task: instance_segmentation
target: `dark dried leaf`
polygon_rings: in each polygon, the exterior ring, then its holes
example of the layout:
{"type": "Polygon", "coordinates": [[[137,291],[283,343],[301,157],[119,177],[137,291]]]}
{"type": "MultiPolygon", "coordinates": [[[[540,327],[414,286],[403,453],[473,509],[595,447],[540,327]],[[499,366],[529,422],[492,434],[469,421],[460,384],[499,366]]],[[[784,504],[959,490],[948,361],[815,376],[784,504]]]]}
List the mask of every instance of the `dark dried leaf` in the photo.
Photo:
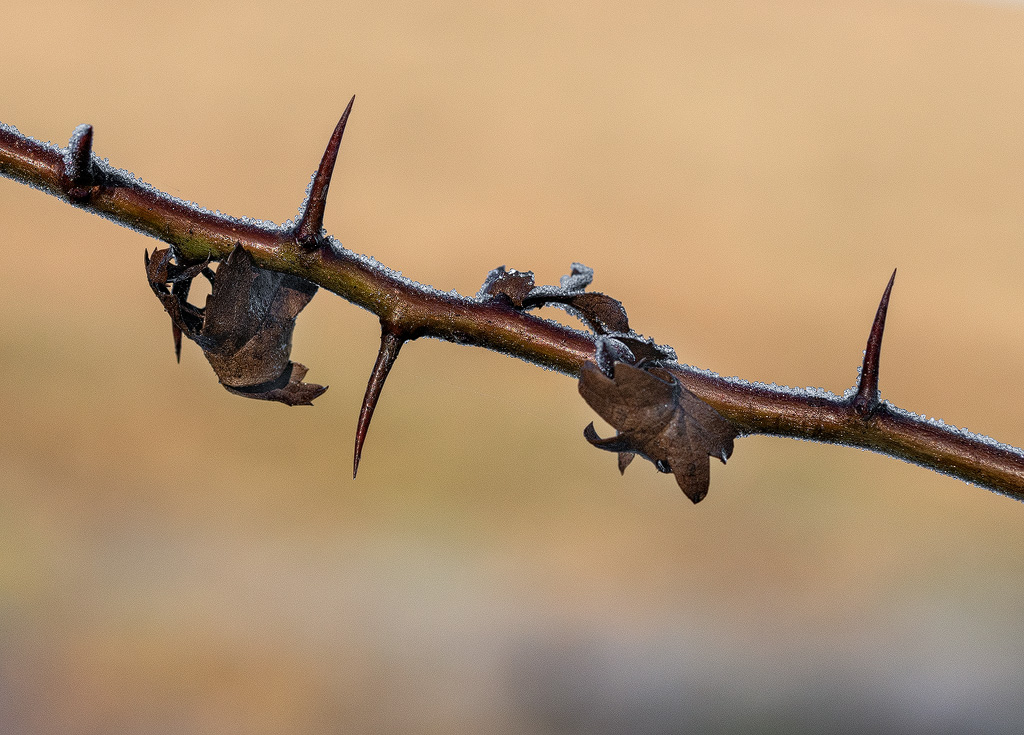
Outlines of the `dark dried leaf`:
{"type": "Polygon", "coordinates": [[[300,278],[259,268],[242,246],[236,246],[214,275],[206,263],[177,265],[171,262],[173,256],[169,250],[157,250],[147,261],[147,273],[151,286],[171,317],[174,328],[199,345],[224,386],[233,393],[257,399],[277,401],[291,405],[307,405],[324,391],[325,387],[300,382],[307,368],[290,361],[291,339],[296,317],[317,291],[317,286],[300,278]],[[213,287],[203,310],[187,303],[188,287],[192,279],[201,273],[212,279],[213,287]]]}
{"type": "Polygon", "coordinates": [[[521,272],[513,269],[506,271],[505,266],[500,266],[489,273],[477,297],[483,297],[487,296],[507,299],[516,309],[522,309],[524,299],[534,287],[534,275],[531,271],[521,272]]]}
{"type": "Polygon", "coordinates": [[[564,303],[569,307],[598,334],[621,333],[629,333],[630,329],[626,312],[621,302],[605,294],[597,292],[589,292],[569,297],[564,303]]]}
{"type": "Polygon", "coordinates": [[[652,338],[643,339],[621,335],[616,335],[615,339],[623,343],[632,353],[636,360],[636,364],[666,360],[675,361],[676,355],[672,348],[656,344],[652,338]]]}
{"type": "Polygon", "coordinates": [[[613,376],[615,362],[627,362],[635,365],[636,360],[633,354],[619,338],[602,335],[597,335],[595,342],[595,353],[594,362],[607,377],[613,376]]]}
{"type": "Polygon", "coordinates": [[[616,436],[601,439],[591,423],[584,431],[585,438],[594,446],[619,453],[619,467],[622,472],[636,453],[653,462],[660,471],[673,473],[681,489],[695,504],[706,496],[710,479],[709,457],[716,456],[725,462],[733,451],[733,440],[738,432],[735,426],[683,387],[671,373],[662,369],[644,370],[619,362],[614,364],[613,377],[608,377],[593,363],[587,362],[583,369],[579,385],[580,394],[597,413],[617,430],[616,436]]]}
{"type": "Polygon", "coordinates": [[[268,384],[243,388],[234,388],[227,385],[223,385],[229,392],[246,397],[281,402],[291,406],[300,405],[312,405],[312,400],[318,397],[328,389],[324,386],[301,382],[308,370],[304,365],[292,362],[279,379],[268,384]]]}
{"type": "MultiPolygon", "coordinates": [[[[543,286],[534,288],[526,293],[516,293],[519,300],[528,308],[535,308],[550,304],[560,305],[572,314],[587,324],[596,334],[629,333],[630,329],[625,309],[618,300],[599,292],[585,292],[585,288],[591,283],[594,270],[580,263],[573,263],[570,274],[561,277],[559,287],[543,286]]],[[[486,293],[493,279],[504,278],[504,267],[491,272],[480,294],[486,293]]],[[[533,284],[533,274],[529,273],[529,284],[533,284]]]]}
{"type": "MultiPolygon", "coordinates": [[[[178,265],[173,262],[174,257],[170,249],[155,250],[151,258],[146,251],[145,260],[148,279],[152,289],[164,306],[171,318],[174,328],[182,332],[197,332],[201,329],[203,319],[202,310],[187,302],[188,286],[191,280],[208,266],[208,261],[186,265],[178,265]],[[169,283],[174,287],[174,293],[168,287],[169,283]]],[[[176,345],[181,337],[175,336],[176,345]]]]}
{"type": "MultiPolygon", "coordinates": [[[[546,285],[533,288],[526,300],[526,308],[532,308],[542,306],[548,303],[566,304],[571,297],[582,294],[593,278],[593,269],[579,263],[573,263],[570,274],[561,277],[559,286],[546,285]]],[[[497,277],[504,268],[490,272],[488,281],[493,277],[497,277]]]]}

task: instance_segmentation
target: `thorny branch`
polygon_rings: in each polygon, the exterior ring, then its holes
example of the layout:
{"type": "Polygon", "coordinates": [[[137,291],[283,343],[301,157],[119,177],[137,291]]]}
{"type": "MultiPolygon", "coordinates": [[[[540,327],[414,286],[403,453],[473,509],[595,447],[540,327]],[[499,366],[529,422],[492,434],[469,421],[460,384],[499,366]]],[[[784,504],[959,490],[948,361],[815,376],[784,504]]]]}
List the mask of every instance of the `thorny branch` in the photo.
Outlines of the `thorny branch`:
{"type": "MultiPolygon", "coordinates": [[[[561,288],[533,287],[532,274],[494,270],[477,297],[462,297],[408,281],[376,261],[347,250],[322,230],[327,190],[351,108],[350,102],[334,131],[297,222],[283,226],[213,213],[154,189],[127,172],[113,168],[92,154],[93,130],[88,124],[77,128],[65,150],[33,140],[0,122],[0,174],[170,244],[154,269],[169,280],[150,279],[168,311],[179,311],[188,290],[180,282],[201,273],[214,279],[208,261],[225,261],[237,245],[248,253],[257,271],[272,271],[309,282],[309,292],[320,286],[378,315],[382,326],[381,349],[367,387],[357,429],[354,469],[358,468],[360,454],[376,401],[403,342],[426,336],[491,349],[578,377],[590,375],[579,385],[587,400],[621,432],[613,438],[599,439],[591,426],[585,434],[592,443],[619,453],[620,470],[638,453],[654,461],[660,471],[673,471],[694,502],[704,496],[697,484],[707,472],[697,464],[672,468],[671,462],[711,452],[725,460],[735,435],[768,434],[860,447],[915,463],[1024,501],[1024,451],[905,411],[879,399],[878,378],[882,334],[895,271],[884,293],[873,323],[856,389],[841,397],[824,391],[790,389],[731,379],[675,362],[673,354],[630,330],[621,303],[604,295],[582,291],[589,282],[589,269],[575,268],[561,288]],[[594,330],[593,336],[526,312],[554,302],[579,316],[594,330]],[[707,417],[711,424],[695,423],[694,415],[707,417]]],[[[245,329],[278,338],[276,361],[287,366],[273,389],[254,396],[251,388],[266,389],[269,384],[228,388],[245,396],[283,400],[280,393],[301,385],[303,402],[320,387],[299,383],[306,369],[287,360],[292,323],[301,303],[268,325],[247,323],[245,329]]],[[[198,309],[189,337],[201,341],[205,334],[198,309]]],[[[175,323],[176,339],[180,340],[180,323],[175,323]]]]}

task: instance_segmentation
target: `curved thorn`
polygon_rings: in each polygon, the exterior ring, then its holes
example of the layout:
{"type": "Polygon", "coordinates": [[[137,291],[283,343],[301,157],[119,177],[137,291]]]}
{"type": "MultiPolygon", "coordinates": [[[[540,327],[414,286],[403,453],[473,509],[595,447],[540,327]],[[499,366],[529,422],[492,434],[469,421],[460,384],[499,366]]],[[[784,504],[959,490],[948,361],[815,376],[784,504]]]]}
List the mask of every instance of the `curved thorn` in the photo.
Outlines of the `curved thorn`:
{"type": "Polygon", "coordinates": [[[353,478],[355,478],[358,470],[362,449],[372,416],[386,379],[400,351],[404,338],[389,331],[385,327],[382,332],[380,349],[368,383],[359,415],[355,440],[355,446],[353,470],[353,478]]]}
{"type": "Polygon", "coordinates": [[[68,189],[68,195],[73,199],[79,200],[85,198],[88,194],[88,189],[92,184],[92,152],[93,126],[84,124],[77,127],[70,138],[64,161],[64,173],[68,189]]]}
{"type": "Polygon", "coordinates": [[[878,384],[879,362],[882,339],[889,300],[896,273],[895,268],[881,299],[870,332],[860,376],[858,382],[858,390],[852,402],[853,409],[858,415],[865,417],[869,416],[879,404],[878,393],[878,384]]]}
{"type": "Polygon", "coordinates": [[[295,238],[301,245],[314,246],[318,241],[322,227],[328,191],[342,137],[355,99],[353,95],[337,124],[326,148],[313,182],[305,208],[295,230],[295,238]]]}

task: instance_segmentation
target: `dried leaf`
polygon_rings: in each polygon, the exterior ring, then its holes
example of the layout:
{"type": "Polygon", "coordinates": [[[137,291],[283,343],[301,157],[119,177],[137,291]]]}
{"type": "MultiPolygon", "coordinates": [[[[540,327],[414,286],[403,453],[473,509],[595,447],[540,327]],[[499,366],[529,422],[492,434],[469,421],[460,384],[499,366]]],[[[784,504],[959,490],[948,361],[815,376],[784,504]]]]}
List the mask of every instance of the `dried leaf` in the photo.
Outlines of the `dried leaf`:
{"type": "MultiPolygon", "coordinates": [[[[570,274],[560,277],[560,286],[544,285],[533,288],[528,297],[526,307],[531,308],[542,306],[547,303],[555,303],[564,304],[572,297],[583,293],[586,287],[593,281],[593,269],[579,263],[573,263],[570,274]]],[[[492,277],[497,271],[492,271],[492,277]]]]}
{"type": "MultiPolygon", "coordinates": [[[[202,326],[202,310],[187,302],[191,280],[208,268],[209,261],[183,265],[173,263],[174,257],[170,249],[155,250],[151,258],[147,250],[145,257],[147,276],[151,287],[171,317],[175,333],[193,331],[198,332],[202,326]],[[172,288],[168,290],[168,283],[172,288]]],[[[180,344],[180,337],[176,336],[176,344],[180,344]]]]}
{"type": "Polygon", "coordinates": [[[603,439],[598,436],[592,423],[584,430],[585,437],[594,446],[619,453],[619,467],[622,472],[636,453],[653,462],[661,472],[673,472],[681,489],[695,503],[706,497],[710,477],[709,456],[717,456],[724,462],[733,451],[733,440],[738,432],[735,426],[683,387],[670,372],[657,368],[645,370],[618,361],[613,365],[613,377],[606,376],[595,364],[589,362],[584,365],[579,385],[580,394],[597,413],[617,430],[616,436],[603,439]]]}
{"type": "Polygon", "coordinates": [[[625,344],[617,338],[597,334],[595,342],[595,353],[594,362],[607,377],[613,376],[615,362],[627,362],[631,364],[636,364],[635,356],[625,344]]]}
{"type": "Polygon", "coordinates": [[[652,338],[641,339],[624,335],[616,335],[615,339],[624,344],[633,353],[637,364],[655,362],[666,360],[672,361],[676,360],[676,352],[670,347],[656,344],[652,338]]]}
{"type": "Polygon", "coordinates": [[[314,384],[301,382],[308,370],[304,365],[292,362],[276,381],[261,385],[239,388],[223,385],[229,392],[242,396],[261,400],[278,401],[292,406],[299,405],[312,405],[312,401],[326,391],[326,387],[314,384]]]}
{"type": "Polygon", "coordinates": [[[505,266],[500,266],[489,273],[479,293],[478,298],[487,297],[504,298],[517,309],[523,309],[523,299],[534,289],[534,275],[532,271],[522,272],[513,269],[506,271],[505,266]]]}
{"type": "MultiPolygon", "coordinates": [[[[626,312],[620,301],[600,292],[585,292],[585,288],[590,284],[593,278],[593,269],[579,263],[573,263],[570,274],[561,277],[559,287],[547,286],[533,287],[533,273],[528,273],[530,289],[523,293],[521,284],[516,284],[515,303],[518,307],[535,308],[550,304],[560,306],[585,323],[597,334],[630,333],[626,312]]],[[[503,267],[491,272],[481,291],[481,296],[500,286],[503,290],[510,287],[509,278],[512,274],[521,275],[514,271],[506,275],[503,267]]]]}
{"type": "Polygon", "coordinates": [[[569,297],[564,303],[569,307],[598,334],[623,333],[629,333],[630,329],[626,312],[621,302],[605,294],[597,292],[588,292],[569,297]]]}
{"type": "Polygon", "coordinates": [[[173,256],[169,250],[156,251],[147,261],[147,273],[151,286],[171,317],[174,328],[199,345],[224,386],[233,393],[256,399],[277,401],[291,405],[307,405],[327,388],[302,382],[307,368],[290,361],[291,339],[296,317],[317,291],[317,286],[300,278],[259,268],[242,246],[236,246],[214,275],[207,263],[178,265],[171,262],[173,256]],[[212,292],[202,310],[186,301],[191,279],[204,272],[212,281],[212,292]]]}
{"type": "Polygon", "coordinates": [[[567,292],[582,291],[592,282],[594,273],[593,269],[581,263],[571,263],[570,274],[560,277],[560,288],[567,292]]]}

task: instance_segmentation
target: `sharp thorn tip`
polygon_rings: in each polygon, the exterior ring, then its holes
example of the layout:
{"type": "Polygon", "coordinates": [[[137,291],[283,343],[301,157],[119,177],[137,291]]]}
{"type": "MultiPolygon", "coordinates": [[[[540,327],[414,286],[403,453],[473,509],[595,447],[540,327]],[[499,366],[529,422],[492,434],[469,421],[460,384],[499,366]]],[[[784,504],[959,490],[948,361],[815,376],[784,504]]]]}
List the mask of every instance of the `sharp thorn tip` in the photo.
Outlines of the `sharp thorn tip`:
{"type": "Polygon", "coordinates": [[[894,269],[879,303],[869,335],[857,388],[857,392],[852,401],[852,408],[858,415],[867,418],[879,404],[878,387],[880,353],[889,301],[896,274],[896,269],[894,269]]]}
{"type": "Polygon", "coordinates": [[[313,181],[305,208],[296,226],[295,237],[301,245],[312,246],[318,243],[322,229],[328,191],[335,166],[340,145],[355,98],[354,94],[338,122],[328,143],[313,181]]]}
{"type": "Polygon", "coordinates": [[[361,457],[361,453],[373,414],[387,377],[398,356],[404,338],[400,337],[386,330],[382,331],[380,348],[366,388],[358,419],[356,432],[353,471],[353,478],[355,478],[361,457]]]}

